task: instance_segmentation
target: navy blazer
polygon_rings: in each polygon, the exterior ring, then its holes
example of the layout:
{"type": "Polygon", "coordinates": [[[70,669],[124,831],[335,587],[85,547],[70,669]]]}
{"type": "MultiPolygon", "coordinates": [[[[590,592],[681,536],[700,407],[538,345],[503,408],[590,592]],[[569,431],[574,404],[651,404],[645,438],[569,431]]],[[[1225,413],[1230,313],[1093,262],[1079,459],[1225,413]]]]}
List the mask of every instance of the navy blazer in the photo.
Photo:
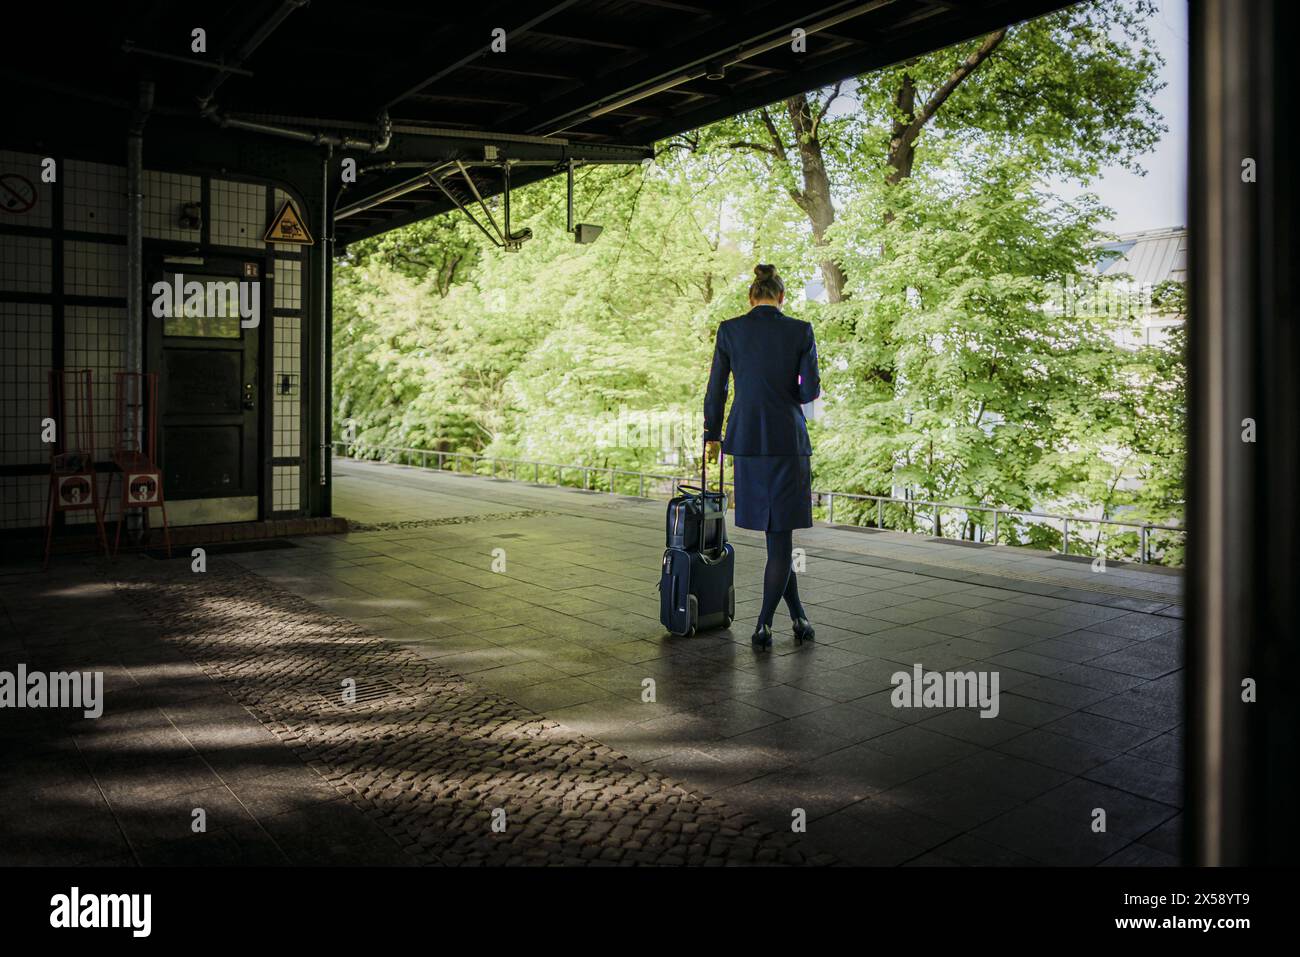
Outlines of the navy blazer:
{"type": "Polygon", "coordinates": [[[709,441],[719,440],[726,401],[729,375],[735,376],[736,392],[723,441],[723,451],[730,455],[811,455],[811,450],[802,405],[820,396],[820,385],[816,347],[811,323],[784,316],[776,306],[762,305],[753,307],[749,314],[724,321],[717,330],[714,355],[704,404],[705,438],[709,441]]]}

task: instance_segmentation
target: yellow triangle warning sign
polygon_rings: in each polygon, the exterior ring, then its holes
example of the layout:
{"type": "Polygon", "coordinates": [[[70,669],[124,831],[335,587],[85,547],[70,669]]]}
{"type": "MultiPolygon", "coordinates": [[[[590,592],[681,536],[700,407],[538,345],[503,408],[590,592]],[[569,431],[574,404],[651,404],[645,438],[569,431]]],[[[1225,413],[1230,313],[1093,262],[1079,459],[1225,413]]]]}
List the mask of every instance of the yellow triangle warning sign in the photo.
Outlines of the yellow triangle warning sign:
{"type": "Polygon", "coordinates": [[[263,238],[265,242],[291,243],[313,245],[314,241],[309,233],[301,216],[291,201],[286,200],[273,219],[263,238]]]}

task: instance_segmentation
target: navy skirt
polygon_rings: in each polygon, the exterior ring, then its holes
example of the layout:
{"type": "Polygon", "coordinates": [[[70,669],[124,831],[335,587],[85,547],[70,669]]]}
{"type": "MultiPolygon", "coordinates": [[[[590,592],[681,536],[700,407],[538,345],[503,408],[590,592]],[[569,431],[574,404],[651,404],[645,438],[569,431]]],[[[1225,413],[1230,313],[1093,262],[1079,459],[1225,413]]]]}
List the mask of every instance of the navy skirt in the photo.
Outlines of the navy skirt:
{"type": "Polygon", "coordinates": [[[734,484],[734,522],[738,527],[762,531],[780,531],[813,527],[812,513],[810,457],[802,455],[776,455],[772,456],[733,456],[734,484]]]}

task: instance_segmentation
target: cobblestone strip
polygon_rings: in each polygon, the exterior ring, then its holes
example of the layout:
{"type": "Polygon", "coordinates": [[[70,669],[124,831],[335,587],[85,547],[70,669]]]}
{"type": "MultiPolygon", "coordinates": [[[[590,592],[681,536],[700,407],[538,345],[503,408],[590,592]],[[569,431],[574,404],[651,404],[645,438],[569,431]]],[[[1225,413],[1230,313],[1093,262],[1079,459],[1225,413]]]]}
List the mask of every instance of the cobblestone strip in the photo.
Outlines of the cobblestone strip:
{"type": "Polygon", "coordinates": [[[374,523],[365,523],[348,519],[348,532],[362,532],[418,529],[512,519],[564,514],[542,509],[525,509],[505,512],[483,513],[430,519],[404,520],[374,523]]]}
{"type": "Polygon", "coordinates": [[[116,583],[126,600],[158,624],[166,641],[174,642],[304,760],[423,864],[831,864],[835,859],[800,846],[800,835],[775,832],[717,800],[692,791],[604,746],[461,678],[238,567],[214,563],[204,575],[160,565],[140,567],[116,583]],[[341,697],[343,680],[355,680],[359,698],[375,686],[387,694],[378,700],[346,706],[341,697]],[[504,831],[492,827],[503,811],[504,831]]]}

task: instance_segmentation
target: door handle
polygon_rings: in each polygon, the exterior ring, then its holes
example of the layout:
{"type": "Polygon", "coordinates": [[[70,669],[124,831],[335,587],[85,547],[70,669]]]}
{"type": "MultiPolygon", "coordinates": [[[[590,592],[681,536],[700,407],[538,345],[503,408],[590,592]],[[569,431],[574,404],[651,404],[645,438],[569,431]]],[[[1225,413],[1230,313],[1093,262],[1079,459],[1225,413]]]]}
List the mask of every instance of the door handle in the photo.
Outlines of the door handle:
{"type": "Polygon", "coordinates": [[[243,400],[242,405],[245,410],[252,410],[256,407],[254,399],[250,396],[246,396],[243,400]]]}

